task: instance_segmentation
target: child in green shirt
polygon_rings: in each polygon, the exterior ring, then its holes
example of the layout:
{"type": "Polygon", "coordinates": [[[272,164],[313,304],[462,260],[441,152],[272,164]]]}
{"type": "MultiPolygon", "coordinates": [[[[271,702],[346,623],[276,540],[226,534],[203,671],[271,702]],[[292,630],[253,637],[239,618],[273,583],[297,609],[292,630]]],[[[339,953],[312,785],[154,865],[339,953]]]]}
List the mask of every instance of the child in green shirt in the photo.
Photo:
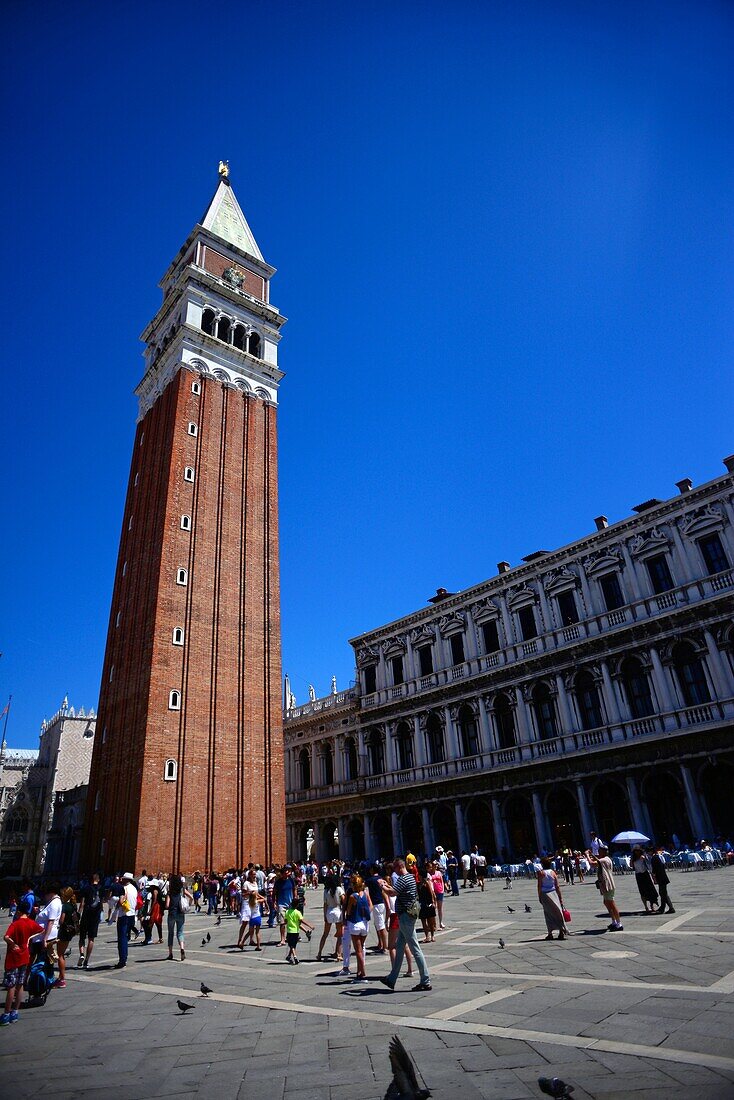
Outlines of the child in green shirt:
{"type": "Polygon", "coordinates": [[[292,965],[299,962],[296,951],[300,937],[299,932],[301,927],[306,929],[307,938],[310,940],[314,927],[307,921],[297,906],[297,899],[293,898],[290,902],[284,914],[286,931],[286,939],[289,949],[287,957],[287,962],[292,965]]]}

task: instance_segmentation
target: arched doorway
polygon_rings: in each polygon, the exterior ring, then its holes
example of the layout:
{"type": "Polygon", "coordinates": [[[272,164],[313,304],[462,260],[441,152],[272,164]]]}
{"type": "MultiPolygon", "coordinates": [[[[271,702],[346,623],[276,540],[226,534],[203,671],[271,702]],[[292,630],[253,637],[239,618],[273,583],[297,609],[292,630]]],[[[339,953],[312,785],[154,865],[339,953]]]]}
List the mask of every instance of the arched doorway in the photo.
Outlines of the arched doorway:
{"type": "Polygon", "coordinates": [[[457,845],[456,823],[453,805],[438,804],[433,811],[432,818],[432,828],[435,845],[441,846],[446,850],[456,851],[457,845]]]}
{"type": "Polygon", "coordinates": [[[423,852],[424,847],[422,817],[418,811],[412,809],[404,812],[401,821],[401,828],[403,843],[405,850],[404,854],[411,852],[416,855],[423,852]]]}
{"type": "MultiPolygon", "coordinates": [[[[593,795],[593,805],[595,813],[595,827],[599,836],[608,842],[616,833],[632,827],[630,812],[626,793],[620,784],[612,780],[604,780],[595,787],[593,795]]],[[[585,847],[589,838],[585,838],[585,847]]]]}
{"type": "Polygon", "coordinates": [[[588,838],[583,838],[576,799],[572,793],[566,788],[561,787],[552,789],[546,800],[546,814],[551,834],[552,846],[554,850],[568,846],[575,850],[583,850],[588,842],[588,838]]]}
{"type": "Polygon", "coordinates": [[[393,846],[391,818],[389,813],[378,813],[373,816],[372,823],[372,832],[377,851],[370,853],[371,857],[383,860],[389,859],[393,854],[393,846]]]}
{"type": "Polygon", "coordinates": [[[734,802],[731,795],[734,790],[734,766],[726,761],[718,760],[713,764],[709,763],[705,765],[700,774],[699,788],[705,801],[714,836],[726,836],[734,832],[734,802]]]}
{"type": "Polygon", "coordinates": [[[482,799],[474,799],[465,809],[465,822],[470,846],[478,845],[481,853],[487,856],[489,862],[497,860],[500,855],[496,847],[491,806],[488,802],[482,799]]]}
{"type": "Polygon", "coordinates": [[[347,829],[351,852],[352,861],[363,860],[365,857],[365,847],[363,821],[358,818],[352,818],[347,825],[347,829]]]}
{"type": "Polygon", "coordinates": [[[320,863],[328,862],[335,858],[338,854],[337,844],[334,838],[336,827],[336,822],[332,821],[327,821],[321,825],[318,836],[316,854],[320,863]]]}
{"type": "Polygon", "coordinates": [[[660,843],[671,844],[674,833],[682,843],[692,843],[699,839],[694,837],[688,816],[682,785],[669,771],[655,770],[646,776],[642,785],[642,793],[648,809],[656,841],[660,843]]]}
{"type": "Polygon", "coordinates": [[[535,831],[533,810],[529,799],[521,795],[510,796],[505,806],[505,815],[510,851],[516,858],[526,859],[537,853],[539,849],[535,831]]]}

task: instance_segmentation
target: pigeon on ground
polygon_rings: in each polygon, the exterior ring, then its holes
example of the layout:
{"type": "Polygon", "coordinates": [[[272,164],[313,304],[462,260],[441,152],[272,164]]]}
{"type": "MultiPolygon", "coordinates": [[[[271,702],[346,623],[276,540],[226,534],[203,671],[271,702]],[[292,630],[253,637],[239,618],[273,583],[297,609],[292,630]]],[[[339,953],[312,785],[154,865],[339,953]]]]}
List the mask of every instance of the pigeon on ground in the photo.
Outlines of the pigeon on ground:
{"type": "Polygon", "coordinates": [[[509,913],[514,913],[515,911],[515,909],[514,909],[508,905],[507,908],[509,913]]]}
{"type": "Polygon", "coordinates": [[[202,982],[201,981],[200,988],[201,993],[205,998],[210,993],[214,991],[211,989],[202,982]]]}
{"type": "Polygon", "coordinates": [[[309,930],[304,933],[308,942],[312,941],[311,940],[312,935],[312,931],[309,930]]]}
{"type": "Polygon", "coordinates": [[[501,937],[498,942],[499,942],[499,947],[502,949],[506,948],[505,947],[505,942],[501,937]]]}
{"type": "Polygon", "coordinates": [[[195,1005],[188,1004],[180,1000],[177,1000],[178,1007],[182,1014],[186,1015],[186,1012],[193,1009],[195,1005]]]}
{"type": "Polygon", "coordinates": [[[560,1079],[555,1077],[551,1079],[544,1077],[539,1077],[538,1084],[541,1092],[552,1097],[556,1100],[562,1100],[569,1097],[574,1090],[574,1086],[567,1084],[560,1079]]]}
{"type": "Polygon", "coordinates": [[[207,942],[207,941],[204,937],[201,942],[201,946],[204,947],[206,946],[207,942]]]}
{"type": "Polygon", "coordinates": [[[222,914],[218,915],[217,920],[216,922],[217,926],[221,925],[221,915],[222,914]]]}
{"type": "Polygon", "coordinates": [[[397,1035],[390,1040],[389,1055],[393,1077],[385,1095],[385,1100],[427,1100],[431,1095],[430,1090],[419,1085],[414,1063],[397,1035]]]}
{"type": "Polygon", "coordinates": [[[526,903],[525,906],[525,912],[527,913],[531,913],[532,911],[531,907],[526,903]]]}
{"type": "Polygon", "coordinates": [[[209,932],[207,932],[206,937],[206,941],[207,943],[210,942],[211,938],[211,936],[209,932]]]}

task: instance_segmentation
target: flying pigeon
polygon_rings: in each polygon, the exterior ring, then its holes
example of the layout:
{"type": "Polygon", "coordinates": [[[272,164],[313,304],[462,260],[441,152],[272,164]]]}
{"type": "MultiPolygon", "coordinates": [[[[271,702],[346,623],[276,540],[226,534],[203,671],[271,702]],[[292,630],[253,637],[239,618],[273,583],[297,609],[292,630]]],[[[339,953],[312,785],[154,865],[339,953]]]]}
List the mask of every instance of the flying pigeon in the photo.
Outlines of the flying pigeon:
{"type": "Polygon", "coordinates": [[[515,909],[514,909],[508,905],[507,908],[509,913],[514,913],[515,911],[515,909]]]}
{"type": "Polygon", "coordinates": [[[210,993],[214,991],[211,989],[202,982],[201,981],[200,988],[201,993],[205,998],[210,993]]]}
{"type": "Polygon", "coordinates": [[[209,932],[207,932],[206,937],[206,941],[207,943],[210,942],[211,938],[211,936],[209,932]]]}
{"type": "Polygon", "coordinates": [[[181,1013],[185,1015],[187,1011],[194,1009],[194,1005],[188,1004],[180,1000],[177,1000],[177,1004],[179,1009],[181,1013]]]}
{"type": "Polygon", "coordinates": [[[525,912],[527,913],[531,913],[532,911],[531,907],[526,903],[525,906],[525,912]]]}
{"type": "Polygon", "coordinates": [[[555,1098],[555,1100],[562,1100],[569,1097],[574,1090],[574,1086],[567,1084],[560,1079],[555,1077],[551,1079],[544,1077],[539,1077],[538,1082],[540,1090],[545,1094],[555,1098]]]}
{"type": "Polygon", "coordinates": [[[411,1058],[397,1035],[390,1040],[389,1055],[393,1077],[385,1095],[385,1100],[427,1100],[431,1095],[430,1090],[419,1085],[415,1067],[411,1058]]]}
{"type": "Polygon", "coordinates": [[[505,942],[501,937],[499,940],[499,947],[502,949],[506,948],[505,947],[505,942]]]}

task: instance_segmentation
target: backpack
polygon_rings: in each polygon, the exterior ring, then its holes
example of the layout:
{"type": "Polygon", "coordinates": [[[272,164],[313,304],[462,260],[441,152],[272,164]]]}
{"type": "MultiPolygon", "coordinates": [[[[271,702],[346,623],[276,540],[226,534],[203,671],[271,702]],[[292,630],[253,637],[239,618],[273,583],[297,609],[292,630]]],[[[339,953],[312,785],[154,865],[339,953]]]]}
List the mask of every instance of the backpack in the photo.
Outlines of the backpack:
{"type": "Polygon", "coordinates": [[[74,908],[73,912],[65,914],[63,925],[63,937],[58,937],[68,941],[73,939],[80,934],[80,919],[78,910],[74,908]]]}
{"type": "Polygon", "coordinates": [[[45,1003],[46,998],[53,984],[53,966],[43,957],[38,959],[30,966],[26,982],[26,988],[30,998],[39,998],[45,1003]]]}
{"type": "Polygon", "coordinates": [[[96,909],[101,907],[102,903],[99,887],[97,884],[90,884],[91,895],[91,899],[88,904],[88,909],[96,909]]]}
{"type": "Polygon", "coordinates": [[[136,902],[136,912],[140,912],[142,909],[144,904],[144,900],[142,894],[138,891],[136,902]]]}

